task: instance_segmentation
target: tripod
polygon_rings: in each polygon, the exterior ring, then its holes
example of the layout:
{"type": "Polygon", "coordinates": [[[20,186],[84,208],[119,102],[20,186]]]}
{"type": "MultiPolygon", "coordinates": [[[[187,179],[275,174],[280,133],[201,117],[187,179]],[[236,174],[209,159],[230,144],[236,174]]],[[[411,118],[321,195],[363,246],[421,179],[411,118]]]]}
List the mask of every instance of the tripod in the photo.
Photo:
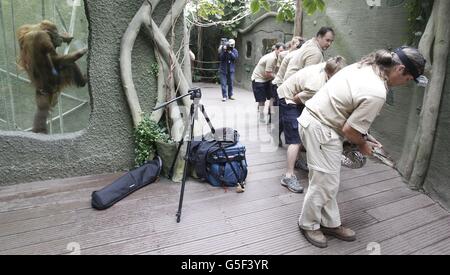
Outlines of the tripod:
{"type": "MultiPolygon", "coordinates": [[[[206,113],[204,105],[199,103],[202,95],[200,88],[191,88],[187,94],[176,98],[153,109],[153,111],[163,108],[168,105],[182,98],[189,96],[193,102],[191,103],[189,117],[190,121],[189,128],[189,138],[187,142],[187,146],[186,151],[184,158],[185,163],[183,171],[181,190],[180,194],[178,210],[176,215],[177,219],[177,223],[179,223],[181,219],[182,206],[183,202],[185,186],[187,175],[188,168],[189,164],[189,158],[191,150],[191,144],[194,137],[194,125],[195,121],[198,117],[198,109],[200,109],[207,123],[211,130],[211,133],[215,136],[216,131],[206,113]]],[[[238,185],[238,192],[244,192],[244,184],[240,182],[240,178],[238,174],[233,165],[231,165],[231,161],[226,152],[221,140],[217,140],[220,149],[223,153],[226,159],[227,163],[229,163],[234,175],[239,182],[238,185]]],[[[175,165],[181,148],[184,143],[188,128],[189,127],[185,127],[183,135],[181,140],[178,146],[176,154],[173,160],[169,174],[169,178],[172,178],[175,165]]]]}

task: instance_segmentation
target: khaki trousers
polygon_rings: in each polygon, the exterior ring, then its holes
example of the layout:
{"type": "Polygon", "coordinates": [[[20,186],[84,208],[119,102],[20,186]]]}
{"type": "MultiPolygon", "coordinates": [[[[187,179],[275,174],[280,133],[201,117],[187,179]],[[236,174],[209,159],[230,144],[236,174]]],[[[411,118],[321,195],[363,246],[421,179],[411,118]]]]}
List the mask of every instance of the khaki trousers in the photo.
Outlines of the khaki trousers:
{"type": "Polygon", "coordinates": [[[337,202],[337,195],[340,183],[340,174],[342,150],[343,143],[342,139],[336,131],[322,123],[311,115],[309,111],[305,109],[299,119],[299,130],[301,139],[307,151],[307,161],[309,168],[309,186],[305,198],[302,211],[299,220],[299,226],[306,230],[316,230],[323,226],[333,228],[340,226],[341,222],[339,210],[337,202]]]}

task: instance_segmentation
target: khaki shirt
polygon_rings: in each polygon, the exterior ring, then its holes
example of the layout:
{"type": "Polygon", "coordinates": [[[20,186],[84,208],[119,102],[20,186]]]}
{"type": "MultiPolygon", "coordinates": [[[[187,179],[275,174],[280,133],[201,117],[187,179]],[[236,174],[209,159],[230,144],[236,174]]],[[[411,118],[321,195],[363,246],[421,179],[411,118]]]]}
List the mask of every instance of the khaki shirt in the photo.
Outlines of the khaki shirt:
{"type": "Polygon", "coordinates": [[[319,92],[311,99],[306,102],[306,107],[312,115],[324,124],[334,129],[342,135],[342,128],[346,122],[353,128],[362,134],[366,134],[374,120],[378,115],[386,101],[387,87],[384,80],[379,76],[375,72],[371,66],[363,66],[361,69],[359,64],[354,64],[343,69],[333,76],[319,92]]]}
{"type": "Polygon", "coordinates": [[[278,89],[278,95],[280,99],[285,98],[287,104],[296,104],[293,100],[296,95],[298,94],[303,104],[308,100],[314,96],[325,84],[328,79],[327,74],[325,71],[326,62],[324,62],[319,64],[310,66],[302,69],[296,73],[283,83],[278,89]]]}
{"type": "Polygon", "coordinates": [[[291,52],[287,52],[287,55],[282,58],[282,60],[281,65],[280,65],[276,76],[272,83],[278,86],[280,86],[283,82],[286,71],[287,68],[289,63],[292,58],[292,57],[300,50],[298,49],[291,52]]]}
{"type": "Polygon", "coordinates": [[[324,62],[323,51],[315,38],[313,38],[305,43],[295,55],[291,59],[287,67],[285,75],[283,81],[287,80],[292,75],[305,67],[312,65],[318,64],[324,62]]]}
{"type": "Polygon", "coordinates": [[[280,52],[277,58],[277,65],[276,63],[277,70],[276,70],[278,74],[279,68],[280,68],[282,63],[284,59],[290,52],[291,51],[285,50],[282,52],[280,52]]]}
{"type": "Polygon", "coordinates": [[[277,58],[275,51],[265,55],[260,59],[253,72],[251,79],[253,81],[262,83],[267,82],[273,80],[271,79],[266,77],[266,72],[270,72],[274,73],[276,68],[277,58]]]}

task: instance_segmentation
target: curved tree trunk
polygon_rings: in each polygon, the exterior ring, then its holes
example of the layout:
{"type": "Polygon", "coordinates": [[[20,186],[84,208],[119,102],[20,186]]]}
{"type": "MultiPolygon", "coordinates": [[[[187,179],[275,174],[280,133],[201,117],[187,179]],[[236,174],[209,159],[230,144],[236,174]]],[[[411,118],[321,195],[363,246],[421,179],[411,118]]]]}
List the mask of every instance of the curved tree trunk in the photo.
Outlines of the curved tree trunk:
{"type": "Polygon", "coordinates": [[[185,77],[188,82],[189,86],[192,87],[192,66],[190,54],[190,45],[189,47],[190,39],[190,32],[186,25],[186,21],[185,19],[184,28],[184,38],[185,36],[184,45],[184,54],[185,58],[183,64],[183,70],[185,77]]]}
{"type": "MultiPolygon", "coordinates": [[[[157,105],[167,100],[167,94],[170,98],[175,97],[175,86],[179,89],[181,94],[186,94],[190,87],[184,76],[182,69],[166,38],[167,33],[177,20],[183,10],[187,0],[177,0],[173,5],[170,11],[166,16],[161,24],[160,29],[152,19],[151,15],[159,0],[146,0],[142,5],[129,25],[122,39],[120,65],[121,63],[121,75],[124,88],[133,119],[134,126],[137,127],[142,118],[143,113],[140,106],[133,80],[131,61],[132,49],[142,24],[153,39],[155,47],[155,55],[158,61],[159,68],[158,83],[158,94],[157,105]],[[166,61],[170,61],[170,68],[166,61]]],[[[179,106],[175,103],[169,105],[169,115],[172,122],[172,137],[176,140],[180,140],[184,129],[179,106]]],[[[155,121],[159,121],[162,116],[163,110],[152,113],[151,118],[155,121]]],[[[190,103],[188,98],[183,98],[183,104],[187,105],[190,103]]],[[[189,57],[184,56],[185,59],[189,57]]]]}
{"type": "MultiPolygon", "coordinates": [[[[431,53],[433,44],[435,37],[436,21],[436,17],[438,6],[436,3],[433,8],[425,30],[423,35],[419,43],[419,50],[424,56],[427,61],[425,72],[431,72],[431,53]]],[[[409,180],[414,169],[415,161],[417,157],[417,152],[419,147],[420,137],[422,134],[422,124],[424,108],[426,104],[428,88],[426,88],[422,103],[422,110],[420,115],[418,128],[413,142],[412,146],[410,146],[409,151],[403,173],[404,177],[409,180]]],[[[418,88],[416,88],[414,92],[417,92],[418,88]]]]}
{"type": "MultiPolygon", "coordinates": [[[[181,67],[173,52],[170,48],[170,44],[169,43],[156,24],[151,18],[148,18],[148,21],[145,22],[146,29],[157,45],[158,49],[160,52],[164,60],[171,60],[174,65],[174,76],[175,82],[179,88],[180,94],[182,95],[187,94],[189,89],[189,85],[186,79],[183,74],[181,67]]],[[[190,103],[189,98],[185,97],[183,100],[183,104],[187,107],[190,103]]]]}
{"type": "MultiPolygon", "coordinates": [[[[157,102],[156,104],[157,106],[167,101],[175,96],[170,93],[170,84],[165,82],[168,80],[169,71],[167,63],[162,60],[162,57],[155,41],[154,46],[155,56],[157,60],[159,68],[158,81],[157,92],[158,90],[157,102]]],[[[174,3],[171,9],[162,22],[159,28],[164,36],[168,36],[167,35],[172,25],[176,23],[176,20],[182,12],[186,4],[187,0],[179,0],[174,3]]],[[[156,111],[153,111],[151,115],[151,119],[156,122],[159,122],[164,112],[164,109],[160,109],[156,111]]],[[[172,106],[168,107],[172,109],[172,106]]],[[[187,59],[186,56],[185,54],[185,59],[187,59]]],[[[187,54],[189,55],[189,51],[187,54]]],[[[177,104],[170,104],[175,105],[177,104]]]]}
{"type": "Polygon", "coordinates": [[[302,36],[302,30],[303,8],[303,1],[301,0],[296,0],[296,12],[294,22],[294,36],[302,36]]]}
{"type": "Polygon", "coordinates": [[[133,82],[131,60],[132,50],[141,26],[146,18],[153,12],[154,8],[159,2],[159,0],[152,0],[148,1],[144,1],[142,5],[130,23],[122,39],[121,45],[120,58],[121,76],[123,85],[130,109],[135,127],[139,124],[142,119],[142,112],[136,90],[133,82]]]}
{"type": "Polygon", "coordinates": [[[422,133],[420,138],[419,147],[416,160],[410,182],[411,185],[422,188],[428,168],[432,152],[439,113],[441,101],[446,75],[450,43],[449,39],[450,31],[448,27],[450,23],[450,17],[447,16],[450,12],[450,2],[447,0],[436,0],[435,5],[439,5],[437,14],[436,31],[436,39],[434,47],[434,60],[432,68],[433,72],[424,109],[422,125],[422,133]]]}

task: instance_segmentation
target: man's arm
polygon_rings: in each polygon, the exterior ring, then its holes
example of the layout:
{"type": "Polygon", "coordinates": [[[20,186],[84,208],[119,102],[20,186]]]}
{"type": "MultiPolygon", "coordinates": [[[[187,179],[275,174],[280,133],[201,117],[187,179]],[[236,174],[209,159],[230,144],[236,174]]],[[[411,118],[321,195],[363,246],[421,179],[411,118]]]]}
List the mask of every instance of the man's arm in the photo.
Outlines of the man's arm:
{"type": "Polygon", "coordinates": [[[219,60],[221,61],[225,61],[226,59],[226,51],[222,48],[224,47],[222,47],[219,54],[219,60]]]}
{"type": "Polygon", "coordinates": [[[238,58],[238,55],[239,57],[237,49],[233,48],[233,49],[230,53],[230,58],[233,62],[234,61],[238,58]]]}
{"type": "Polygon", "coordinates": [[[266,78],[270,79],[274,79],[274,73],[272,72],[266,71],[265,74],[266,78]]]}
{"type": "Polygon", "coordinates": [[[342,129],[342,131],[345,137],[352,143],[358,146],[360,152],[364,154],[365,155],[372,155],[374,144],[366,140],[362,134],[353,128],[347,123],[345,123],[342,129]]]}

